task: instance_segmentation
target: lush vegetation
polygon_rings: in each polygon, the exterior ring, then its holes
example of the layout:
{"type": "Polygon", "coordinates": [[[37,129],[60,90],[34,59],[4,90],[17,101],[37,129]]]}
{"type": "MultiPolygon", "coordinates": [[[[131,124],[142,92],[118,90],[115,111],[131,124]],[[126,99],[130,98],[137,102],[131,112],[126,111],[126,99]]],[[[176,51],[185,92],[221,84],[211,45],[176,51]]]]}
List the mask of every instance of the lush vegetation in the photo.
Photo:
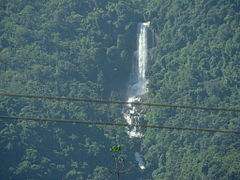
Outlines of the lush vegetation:
{"type": "MultiPolygon", "coordinates": [[[[151,45],[149,50],[150,60],[147,75],[149,81],[146,101],[150,102],[213,107],[240,108],[240,27],[240,2],[236,0],[197,0],[193,1],[179,0],[128,0],[70,0],[0,0],[0,92],[54,96],[78,97],[120,100],[124,99],[136,44],[137,23],[151,20],[151,45]]],[[[108,149],[116,144],[122,144],[124,157],[132,168],[128,174],[121,175],[121,179],[187,179],[228,179],[233,180],[240,179],[240,148],[239,135],[180,131],[156,130],[151,129],[143,130],[145,135],[142,139],[129,139],[124,128],[92,126],[83,125],[25,121],[0,120],[0,174],[2,179],[84,179],[99,180],[116,178],[111,173],[115,163],[108,149]],[[146,162],[146,170],[141,171],[134,159],[134,152],[139,150],[140,145],[146,162]]],[[[19,98],[0,97],[0,115],[12,116],[54,118],[61,119],[75,119],[114,122],[124,122],[121,112],[123,106],[101,104],[19,98]]],[[[146,114],[142,119],[142,123],[152,124],[236,130],[240,130],[240,117],[239,113],[187,110],[146,108],[146,114]]]]}

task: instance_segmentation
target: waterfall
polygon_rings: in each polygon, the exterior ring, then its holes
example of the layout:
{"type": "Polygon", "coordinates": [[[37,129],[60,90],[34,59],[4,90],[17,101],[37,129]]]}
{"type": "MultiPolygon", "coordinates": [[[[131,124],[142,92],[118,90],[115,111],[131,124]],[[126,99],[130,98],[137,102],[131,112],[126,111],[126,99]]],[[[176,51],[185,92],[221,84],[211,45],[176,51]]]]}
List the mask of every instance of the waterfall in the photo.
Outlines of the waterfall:
{"type": "Polygon", "coordinates": [[[139,96],[140,96],[146,93],[147,89],[146,87],[147,83],[147,81],[145,75],[148,58],[147,45],[148,45],[147,38],[147,30],[150,24],[150,22],[147,22],[143,23],[139,23],[138,27],[138,31],[137,46],[138,46],[137,50],[136,61],[134,65],[133,63],[133,68],[130,79],[131,79],[131,81],[129,85],[127,94],[128,98],[139,96]]]}
{"type": "MultiPolygon", "coordinates": [[[[127,91],[127,96],[128,102],[141,102],[143,96],[147,91],[147,80],[145,74],[147,65],[148,57],[148,46],[147,37],[148,27],[150,26],[150,22],[146,22],[142,23],[139,23],[138,27],[137,40],[137,47],[136,60],[134,64],[133,63],[133,68],[130,77],[130,82],[127,91]]],[[[124,107],[123,113],[124,117],[128,124],[138,124],[140,120],[141,115],[143,114],[142,110],[139,106],[135,106],[130,104],[124,107]]],[[[139,138],[143,137],[143,135],[140,131],[140,129],[136,127],[131,127],[133,128],[127,128],[127,134],[128,134],[130,138],[139,138]]],[[[140,153],[139,152],[135,152],[135,157],[138,162],[139,166],[141,169],[145,169],[144,162],[140,153]]]]}

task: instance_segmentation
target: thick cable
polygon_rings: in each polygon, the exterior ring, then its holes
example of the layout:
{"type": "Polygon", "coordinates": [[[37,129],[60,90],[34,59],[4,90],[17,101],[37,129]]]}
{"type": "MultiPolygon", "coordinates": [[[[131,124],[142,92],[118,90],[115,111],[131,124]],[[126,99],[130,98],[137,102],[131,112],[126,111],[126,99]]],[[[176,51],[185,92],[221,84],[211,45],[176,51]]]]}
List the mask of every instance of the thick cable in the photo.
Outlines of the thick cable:
{"type": "Polygon", "coordinates": [[[43,99],[56,100],[75,101],[87,102],[94,103],[99,103],[118,104],[126,104],[146,106],[152,106],[164,108],[173,108],[190,109],[203,110],[218,111],[222,111],[235,112],[240,113],[240,109],[221,108],[209,107],[190,106],[184,105],[178,105],[164,104],[146,103],[135,102],[119,101],[108,100],[96,99],[78,98],[60,97],[46,96],[30,95],[16,94],[0,93],[0,96],[16,97],[31,98],[43,99]]]}
{"type": "Polygon", "coordinates": [[[56,119],[39,118],[27,117],[22,117],[4,116],[0,116],[0,119],[22,120],[39,121],[57,122],[62,123],[75,123],[91,125],[111,126],[126,127],[132,127],[151,128],[159,129],[178,130],[199,131],[206,132],[210,132],[217,133],[215,132],[221,133],[236,134],[240,134],[240,131],[226,130],[211,129],[201,128],[180,127],[170,126],[149,125],[139,124],[134,124],[118,123],[104,122],[90,121],[74,120],[56,119]]]}

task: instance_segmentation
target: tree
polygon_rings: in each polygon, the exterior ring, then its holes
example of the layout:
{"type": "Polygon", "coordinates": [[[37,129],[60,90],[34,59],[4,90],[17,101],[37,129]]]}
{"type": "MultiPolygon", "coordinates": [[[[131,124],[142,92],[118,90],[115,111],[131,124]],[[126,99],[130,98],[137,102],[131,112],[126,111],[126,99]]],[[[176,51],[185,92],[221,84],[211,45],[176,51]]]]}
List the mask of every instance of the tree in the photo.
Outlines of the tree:
{"type": "Polygon", "coordinates": [[[125,160],[123,154],[121,153],[122,147],[121,145],[116,145],[110,148],[110,152],[114,153],[112,155],[115,161],[115,170],[112,172],[116,174],[117,178],[117,180],[121,179],[120,178],[120,174],[126,173],[131,170],[129,169],[131,168],[125,169],[123,169],[125,165],[125,160]]]}

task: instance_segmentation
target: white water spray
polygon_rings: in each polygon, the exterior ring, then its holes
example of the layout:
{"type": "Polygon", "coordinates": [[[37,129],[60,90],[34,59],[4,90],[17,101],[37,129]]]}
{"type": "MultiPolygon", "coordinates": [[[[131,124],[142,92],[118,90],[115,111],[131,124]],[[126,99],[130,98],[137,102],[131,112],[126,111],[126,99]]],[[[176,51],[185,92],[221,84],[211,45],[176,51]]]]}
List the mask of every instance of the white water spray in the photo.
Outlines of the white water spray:
{"type": "MultiPolygon", "coordinates": [[[[147,35],[148,27],[150,26],[150,22],[146,22],[144,23],[140,23],[138,27],[138,31],[137,44],[138,46],[136,58],[136,62],[133,66],[133,71],[131,75],[131,80],[128,89],[127,95],[128,99],[128,102],[140,102],[142,98],[142,97],[147,91],[147,82],[145,74],[146,73],[146,69],[148,58],[148,48],[147,35]]],[[[126,119],[127,123],[131,125],[134,124],[138,124],[140,119],[141,114],[142,116],[142,110],[138,107],[130,104],[125,107],[123,111],[124,117],[126,119]]],[[[127,128],[127,134],[128,134],[130,138],[139,138],[143,137],[143,135],[137,127],[132,127],[134,128],[127,128]]],[[[135,157],[138,162],[139,166],[141,169],[145,169],[144,162],[142,156],[139,152],[135,152],[135,157]]]]}
{"type": "Polygon", "coordinates": [[[145,169],[145,167],[142,155],[138,152],[135,152],[135,158],[138,162],[138,164],[141,169],[145,169]]]}

